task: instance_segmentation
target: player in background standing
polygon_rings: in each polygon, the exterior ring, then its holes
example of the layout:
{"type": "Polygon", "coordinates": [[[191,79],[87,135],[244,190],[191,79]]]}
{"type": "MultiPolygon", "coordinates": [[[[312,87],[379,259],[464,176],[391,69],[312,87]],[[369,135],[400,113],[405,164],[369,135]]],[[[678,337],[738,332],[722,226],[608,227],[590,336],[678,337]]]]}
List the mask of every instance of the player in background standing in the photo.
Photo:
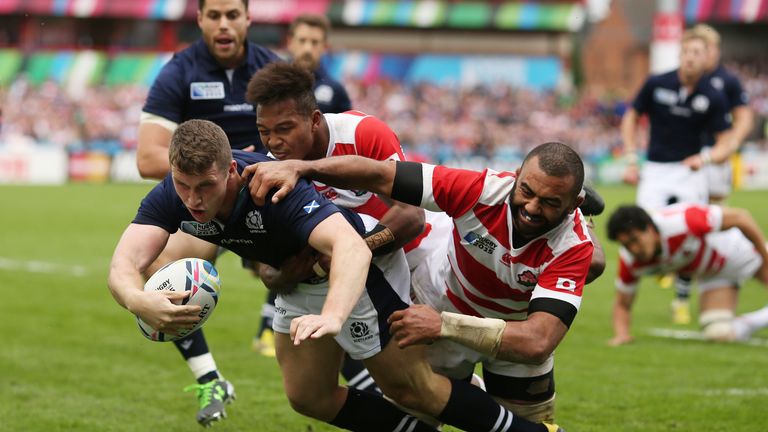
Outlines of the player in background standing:
{"type": "MultiPolygon", "coordinates": [[[[706,39],[689,29],[683,35],[679,69],[650,77],[644,84],[622,119],[621,131],[627,165],[624,174],[624,182],[638,185],[636,203],[650,211],[675,203],[708,203],[708,190],[703,167],[712,163],[723,163],[737,148],[737,144],[728,130],[726,101],[721,92],[713,88],[705,77],[708,58],[708,48],[706,39]],[[640,116],[645,114],[649,116],[650,136],[647,152],[647,160],[639,171],[636,141],[640,116]],[[704,134],[716,137],[715,145],[711,148],[703,146],[702,138],[704,134]]],[[[684,324],[690,321],[689,302],[675,299],[672,304],[674,322],[684,324]]],[[[677,285],[681,287],[691,282],[677,277],[677,285]]],[[[667,283],[671,284],[672,278],[667,276],[667,283]]]]}
{"type": "MultiPolygon", "coordinates": [[[[137,152],[137,164],[142,177],[161,179],[169,172],[168,151],[172,134],[180,123],[189,119],[206,119],[214,122],[224,129],[233,148],[254,151],[264,151],[254,124],[256,116],[254,108],[245,101],[245,91],[249,78],[263,66],[278,59],[274,53],[247,40],[247,32],[251,22],[248,12],[248,0],[199,0],[197,20],[203,36],[187,48],[177,53],[162,69],[151,88],[141,114],[137,152]]],[[[196,418],[202,426],[225,417],[224,405],[233,399],[234,389],[231,383],[223,378],[208,347],[203,332],[200,330],[174,343],[195,377],[197,384],[186,389],[196,390],[199,406],[196,418]]],[[[182,232],[175,232],[171,237],[162,253],[146,270],[147,277],[165,264],[184,257],[198,257],[214,262],[217,255],[217,247],[182,232]]]]}
{"type": "MultiPolygon", "coordinates": [[[[707,43],[708,55],[706,69],[708,83],[724,96],[731,126],[729,132],[734,145],[738,150],[753,128],[753,113],[748,105],[748,97],[737,77],[726,69],[721,62],[720,35],[714,28],[705,24],[698,24],[692,28],[692,32],[702,37],[707,43]]],[[[712,163],[707,165],[703,168],[708,187],[708,202],[712,204],[723,204],[731,191],[733,179],[732,174],[732,165],[730,159],[718,164],[712,163]]],[[[673,305],[678,311],[675,316],[680,323],[687,324],[686,315],[688,308],[682,310],[689,302],[691,283],[683,278],[677,278],[675,285],[675,301],[673,305]]],[[[715,137],[711,134],[702,134],[705,148],[710,148],[714,145],[715,137]]]]}
{"type": "Polygon", "coordinates": [[[708,205],[677,204],[650,213],[638,206],[624,206],[617,209],[608,221],[608,238],[620,243],[618,275],[616,281],[617,292],[613,308],[614,337],[610,343],[616,346],[633,341],[630,331],[631,310],[641,276],[672,271],[682,275],[697,279],[700,292],[700,323],[705,339],[725,342],[746,340],[753,332],[768,326],[768,306],[735,318],[735,313],[740,284],[753,277],[768,287],[768,253],[764,237],[753,217],[747,210],[708,205]]]}
{"type": "Polygon", "coordinates": [[[562,143],[547,143],[532,149],[517,172],[473,171],[402,161],[378,161],[357,156],[340,156],[310,161],[253,164],[244,170],[244,176],[253,175],[250,184],[251,195],[257,203],[265,201],[267,193],[274,192],[271,202],[279,202],[301,176],[343,189],[363,189],[430,210],[446,212],[453,220],[453,229],[447,253],[431,267],[434,286],[445,287],[443,295],[437,301],[438,311],[427,305],[415,305],[390,315],[390,330],[403,348],[428,344],[429,362],[435,371],[458,380],[469,379],[478,363],[482,363],[487,392],[515,414],[536,421],[551,421],[554,417],[555,393],[553,352],[567,332],[579,308],[594,249],[584,217],[578,207],[585,200],[581,197],[584,175],[583,163],[575,151],[562,143]]]}
{"type": "MultiPolygon", "coordinates": [[[[386,394],[403,407],[436,417],[442,421],[467,431],[525,432],[556,432],[558,426],[532,423],[504,409],[487,394],[471,384],[435,374],[427,364],[422,346],[400,348],[392,340],[385,320],[394,311],[406,308],[410,302],[407,264],[401,249],[374,258],[360,235],[378,237],[375,220],[337,207],[323,198],[308,181],[303,181],[288,194],[281,194],[281,203],[255,203],[249,195],[245,165],[270,161],[265,155],[231,150],[222,129],[206,120],[192,120],[182,123],[173,134],[170,150],[171,173],[146,195],[132,223],[125,230],[115,250],[110,267],[109,287],[117,302],[158,330],[173,333],[175,329],[191,327],[198,320],[199,306],[177,305],[168,300],[182,298],[186,295],[170,292],[144,292],[142,274],[162,249],[170,234],[180,229],[218,245],[225,245],[242,257],[280,268],[288,257],[302,253],[308,246],[330,258],[329,278],[319,281],[309,279],[291,291],[278,294],[279,313],[275,318],[277,359],[282,371],[286,395],[295,411],[345,429],[356,431],[432,431],[436,430],[402,411],[382,396],[338,385],[338,367],[344,350],[364,362],[386,394]]],[[[287,163],[271,161],[267,165],[287,163]]]]}
{"type": "MultiPolygon", "coordinates": [[[[341,113],[352,109],[350,99],[342,84],[332,78],[322,66],[321,61],[328,48],[328,39],[331,28],[329,20],[324,15],[308,14],[302,14],[293,19],[288,29],[287,49],[293,63],[313,73],[315,78],[314,89],[315,98],[321,113],[341,113]]],[[[268,356],[274,356],[274,336],[271,329],[271,324],[275,311],[274,307],[275,295],[272,291],[268,291],[266,300],[262,308],[260,327],[252,343],[252,350],[268,356]]],[[[349,362],[349,371],[345,372],[345,376],[355,377],[362,367],[358,363],[357,368],[349,362]]],[[[367,377],[360,377],[365,381],[367,377]]]]}
{"type": "MultiPolygon", "coordinates": [[[[725,99],[731,125],[729,132],[736,148],[740,148],[746,138],[752,130],[754,123],[754,115],[748,104],[749,99],[738,77],[726,69],[721,61],[720,34],[711,26],[704,24],[697,24],[691,30],[706,40],[708,52],[706,71],[708,75],[706,78],[711,86],[722,93],[725,99]]],[[[731,192],[732,178],[732,167],[729,160],[719,164],[709,164],[704,168],[709,189],[709,203],[714,204],[722,204],[731,192]]],[[[716,138],[712,135],[705,135],[705,147],[713,147],[716,138]]]]}

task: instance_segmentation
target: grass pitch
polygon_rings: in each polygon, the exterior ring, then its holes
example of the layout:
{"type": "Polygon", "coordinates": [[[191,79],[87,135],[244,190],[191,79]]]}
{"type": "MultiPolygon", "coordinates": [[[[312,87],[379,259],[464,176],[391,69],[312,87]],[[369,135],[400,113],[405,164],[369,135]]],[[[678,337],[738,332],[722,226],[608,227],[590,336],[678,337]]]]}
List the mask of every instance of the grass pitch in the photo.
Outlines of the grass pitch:
{"type": "MultiPolygon", "coordinates": [[[[4,211],[0,215],[0,289],[3,309],[0,355],[0,431],[196,431],[194,394],[180,391],[194,380],[172,344],[150,342],[141,336],[131,315],[114,303],[106,286],[107,269],[113,247],[151,185],[109,185],[69,185],[62,187],[0,186],[0,198],[4,211]]],[[[697,326],[672,327],[668,308],[673,292],[658,288],[654,280],[645,280],[636,304],[634,326],[635,344],[616,348],[606,345],[612,333],[610,319],[616,261],[615,246],[602,238],[607,214],[619,203],[633,201],[633,189],[622,187],[600,187],[609,208],[596,222],[610,261],[605,274],[586,289],[580,313],[556,355],[557,419],[569,431],[766,431],[762,416],[768,397],[768,345],[725,345],[660,336],[656,329],[672,329],[676,335],[697,326]]],[[[204,328],[220,369],[235,385],[239,399],[228,408],[229,418],[213,427],[221,431],[327,431],[335,429],[296,414],[288,406],[275,360],[251,353],[249,345],[257,326],[265,289],[240,268],[237,258],[227,253],[216,263],[223,280],[222,301],[204,328]]],[[[763,228],[768,233],[768,192],[740,191],[731,198],[730,205],[749,208],[763,228]]],[[[751,311],[768,303],[765,290],[753,281],[743,287],[739,311],[751,311]]],[[[768,339],[768,331],[757,335],[768,339]]]]}

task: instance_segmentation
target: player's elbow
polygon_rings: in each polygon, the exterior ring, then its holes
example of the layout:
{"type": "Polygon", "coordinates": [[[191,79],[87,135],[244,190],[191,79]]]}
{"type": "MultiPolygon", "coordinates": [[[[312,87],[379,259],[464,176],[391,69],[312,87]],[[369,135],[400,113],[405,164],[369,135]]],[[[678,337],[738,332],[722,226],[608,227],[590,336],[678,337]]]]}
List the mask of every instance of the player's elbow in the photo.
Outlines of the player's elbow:
{"type": "Polygon", "coordinates": [[[542,364],[551,356],[555,348],[554,344],[552,344],[544,338],[537,338],[538,340],[529,342],[522,351],[523,361],[524,363],[533,364],[542,364]]]}

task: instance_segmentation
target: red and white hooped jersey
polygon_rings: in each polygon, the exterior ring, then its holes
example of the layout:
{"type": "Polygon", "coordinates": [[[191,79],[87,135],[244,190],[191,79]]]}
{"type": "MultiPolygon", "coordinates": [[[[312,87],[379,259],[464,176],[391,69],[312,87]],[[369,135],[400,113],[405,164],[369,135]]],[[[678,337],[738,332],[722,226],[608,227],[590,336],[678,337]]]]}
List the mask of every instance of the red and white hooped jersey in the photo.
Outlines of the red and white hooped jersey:
{"type": "MultiPolygon", "coordinates": [[[[341,114],[324,114],[329,130],[329,142],[326,157],[346,155],[355,155],[377,160],[387,160],[404,161],[405,157],[396,134],[383,122],[377,118],[358,111],[349,111],[341,114]]],[[[339,206],[351,209],[358,213],[366,214],[380,220],[390,207],[376,195],[368,191],[339,189],[314,181],[315,187],[317,191],[330,201],[339,206]]],[[[423,249],[430,245],[423,240],[432,233],[432,227],[428,219],[423,233],[404,247],[406,254],[419,248],[423,249]]]]}
{"type": "Polygon", "coordinates": [[[511,172],[498,172],[489,169],[479,172],[422,164],[422,189],[421,206],[428,210],[443,211],[453,218],[454,226],[448,252],[450,271],[445,275],[446,295],[455,308],[463,314],[512,320],[523,320],[527,318],[529,302],[537,298],[562,300],[578,310],[594,248],[584,218],[578,209],[569,215],[556,227],[519,248],[513,248],[514,227],[510,203],[516,175],[511,172]]]}
{"type": "Polygon", "coordinates": [[[719,252],[715,246],[708,239],[709,235],[720,231],[722,226],[722,208],[717,206],[692,204],[678,204],[655,211],[651,216],[661,237],[661,254],[648,262],[637,262],[625,248],[620,248],[620,259],[616,284],[620,291],[631,293],[637,290],[637,282],[642,275],[674,272],[685,276],[708,277],[717,273],[725,267],[728,257],[719,252]]]}

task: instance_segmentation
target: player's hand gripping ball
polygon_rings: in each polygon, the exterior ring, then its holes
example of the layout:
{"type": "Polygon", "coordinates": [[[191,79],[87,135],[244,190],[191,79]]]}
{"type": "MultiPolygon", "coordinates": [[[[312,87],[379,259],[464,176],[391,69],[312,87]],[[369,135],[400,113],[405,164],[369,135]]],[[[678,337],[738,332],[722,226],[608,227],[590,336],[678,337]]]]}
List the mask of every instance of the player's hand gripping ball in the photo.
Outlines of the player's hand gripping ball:
{"type": "Polygon", "coordinates": [[[142,334],[148,339],[155,341],[171,341],[183,338],[200,328],[209,318],[218,302],[221,286],[219,275],[213,264],[205,260],[197,258],[184,258],[168,264],[161,268],[148,279],[144,286],[144,291],[155,291],[166,290],[180,292],[188,291],[192,293],[178,304],[185,305],[198,305],[202,308],[199,314],[201,320],[191,329],[182,329],[178,335],[171,335],[155,330],[137,316],[137,323],[142,334]]]}

